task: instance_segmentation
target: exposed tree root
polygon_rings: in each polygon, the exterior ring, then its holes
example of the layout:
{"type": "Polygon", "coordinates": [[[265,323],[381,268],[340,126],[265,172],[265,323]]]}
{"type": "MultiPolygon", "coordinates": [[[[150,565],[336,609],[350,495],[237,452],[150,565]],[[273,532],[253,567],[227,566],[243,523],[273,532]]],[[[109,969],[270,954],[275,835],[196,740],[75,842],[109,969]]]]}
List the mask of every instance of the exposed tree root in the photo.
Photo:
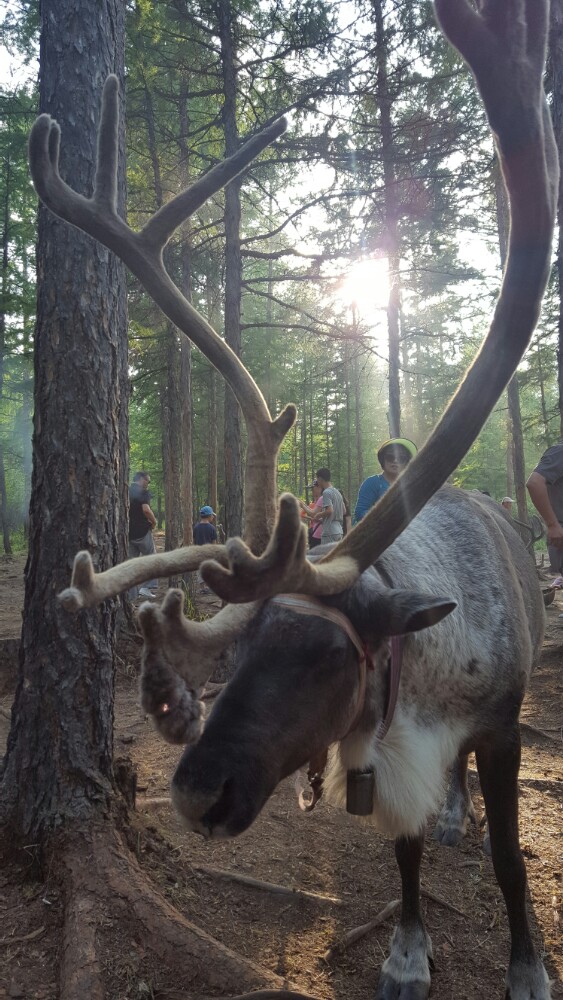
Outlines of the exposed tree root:
{"type": "Polygon", "coordinates": [[[150,885],[135,858],[124,844],[117,830],[109,825],[83,833],[75,832],[58,845],[55,860],[64,894],[64,919],[60,998],[64,1000],[104,1000],[106,995],[103,978],[103,936],[118,927],[121,935],[125,934],[131,942],[154,956],[160,966],[175,977],[181,990],[197,987],[198,993],[232,994],[264,988],[274,991],[290,985],[274,974],[232,952],[179,913],[150,885]]]}

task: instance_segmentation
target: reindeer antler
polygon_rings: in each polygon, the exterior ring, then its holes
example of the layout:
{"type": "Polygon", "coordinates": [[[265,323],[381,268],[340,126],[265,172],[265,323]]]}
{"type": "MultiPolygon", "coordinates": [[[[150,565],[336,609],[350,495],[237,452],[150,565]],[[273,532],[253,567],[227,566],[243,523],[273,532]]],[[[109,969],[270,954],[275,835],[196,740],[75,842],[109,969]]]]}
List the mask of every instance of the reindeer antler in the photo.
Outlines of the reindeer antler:
{"type": "Polygon", "coordinates": [[[116,213],[118,102],[118,82],[116,76],[109,76],[104,86],[94,195],[88,199],[76,193],[61,179],[58,168],[60,137],[59,125],[44,113],[37,119],[30,134],[29,155],[31,173],[38,195],[55,214],[93,236],[118,255],[141,282],[169,319],[197,345],[229,383],[242,409],[248,430],[247,497],[247,538],[253,551],[261,552],[267,543],[275,519],[276,459],[281,441],[296,419],[296,408],[290,404],[272,421],[265,400],[253,379],[235,354],[185,298],[171,280],[164,267],[162,252],[173,231],[210,197],[246,168],[250,162],[286,129],[286,121],[281,118],[249,139],[236,153],[213,168],[198,181],[159,210],[137,234],[116,213]]]}

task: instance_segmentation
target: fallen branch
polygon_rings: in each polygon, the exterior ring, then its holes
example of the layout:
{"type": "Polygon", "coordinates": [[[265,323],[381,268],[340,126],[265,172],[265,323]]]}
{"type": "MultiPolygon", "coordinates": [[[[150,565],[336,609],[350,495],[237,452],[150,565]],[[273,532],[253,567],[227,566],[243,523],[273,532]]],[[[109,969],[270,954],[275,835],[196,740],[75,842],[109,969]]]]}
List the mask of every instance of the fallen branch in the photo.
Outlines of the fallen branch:
{"type": "Polygon", "coordinates": [[[170,796],[165,797],[143,798],[137,800],[136,804],[138,808],[149,809],[153,809],[162,806],[167,806],[171,807],[172,805],[170,796]]]}
{"type": "Polygon", "coordinates": [[[378,926],[385,922],[399,907],[400,901],[397,899],[391,901],[371,920],[367,923],[354,928],[348,932],[339,940],[329,947],[323,956],[323,961],[328,962],[337,955],[346,951],[349,947],[369,933],[378,926]]]}
{"type": "MultiPolygon", "coordinates": [[[[529,787],[549,787],[560,790],[563,789],[563,781],[556,778],[523,777],[519,777],[518,781],[520,786],[529,787]]],[[[476,769],[468,768],[468,773],[478,777],[478,773],[476,769]]],[[[484,826],[486,822],[486,816],[483,816],[480,826],[484,826]]]]}
{"type": "Polygon", "coordinates": [[[467,919],[467,914],[462,910],[456,907],[444,899],[438,896],[429,890],[421,886],[420,891],[421,896],[467,919]]]}
{"type": "Polygon", "coordinates": [[[301,898],[317,902],[328,903],[338,906],[347,906],[347,901],[339,898],[316,893],[305,890],[296,889],[265,881],[241,874],[213,867],[201,865],[194,865],[193,870],[212,877],[245,885],[275,894],[284,895],[295,898],[301,898]]]}
{"type": "Polygon", "coordinates": [[[0,939],[0,946],[33,941],[40,937],[45,931],[45,926],[43,925],[37,929],[23,936],[17,936],[19,937],[12,936],[0,939]]]}
{"type": "Polygon", "coordinates": [[[538,735],[545,739],[558,743],[562,741],[556,737],[552,736],[547,730],[540,729],[533,726],[527,723],[521,721],[520,726],[521,730],[529,733],[533,735],[538,735]]]}
{"type": "Polygon", "coordinates": [[[201,696],[201,700],[210,700],[214,698],[226,687],[226,683],[216,683],[208,682],[201,696]]]}

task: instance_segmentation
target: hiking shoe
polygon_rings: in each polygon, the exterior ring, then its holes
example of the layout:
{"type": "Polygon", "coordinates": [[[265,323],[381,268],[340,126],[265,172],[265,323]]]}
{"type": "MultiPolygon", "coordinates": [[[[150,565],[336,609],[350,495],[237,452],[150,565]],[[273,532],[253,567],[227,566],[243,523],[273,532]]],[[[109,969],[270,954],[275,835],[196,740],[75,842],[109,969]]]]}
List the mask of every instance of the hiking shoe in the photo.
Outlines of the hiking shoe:
{"type": "Polygon", "coordinates": [[[141,587],[139,591],[139,596],[149,599],[154,600],[156,596],[152,591],[145,587],[141,587]]]}

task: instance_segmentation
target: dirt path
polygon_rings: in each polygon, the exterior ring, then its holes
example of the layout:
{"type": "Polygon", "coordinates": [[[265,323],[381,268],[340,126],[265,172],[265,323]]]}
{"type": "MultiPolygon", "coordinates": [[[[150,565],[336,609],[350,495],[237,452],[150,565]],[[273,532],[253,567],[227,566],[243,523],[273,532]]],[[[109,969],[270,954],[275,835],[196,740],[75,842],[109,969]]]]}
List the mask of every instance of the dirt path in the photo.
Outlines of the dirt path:
{"type": "MultiPolygon", "coordinates": [[[[115,755],[129,755],[138,769],[138,858],[168,901],[217,939],[321,1000],[366,1000],[373,995],[378,972],[386,954],[393,918],[328,964],[321,957],[348,930],[369,920],[400,893],[393,846],[355,819],[322,803],[312,815],[300,814],[291,780],[280,786],[250,831],[234,842],[206,843],[184,833],[167,802],[155,807],[149,800],[168,798],[168,784],[180,751],[161,742],[144,719],[139,707],[134,664],[121,672],[116,693],[115,755]],[[197,869],[203,865],[342,899],[342,906],[277,895],[213,877],[197,869]]],[[[521,838],[528,869],[535,935],[553,982],[553,1000],[563,1000],[562,900],[563,896],[563,620],[563,594],[548,610],[548,625],[543,660],[535,674],[523,709],[523,755],[521,775],[521,838]]],[[[436,964],[431,995],[434,1000],[501,1000],[508,953],[508,939],[503,902],[488,859],[482,852],[480,831],[473,829],[460,849],[448,850],[428,841],[422,868],[422,886],[462,912],[463,916],[425,898],[424,909],[436,964]]],[[[56,1000],[55,973],[58,959],[57,900],[49,896],[49,884],[15,887],[5,876],[0,886],[0,996],[56,1000]]],[[[108,947],[106,972],[110,985],[109,999],[197,1000],[204,995],[166,978],[166,969],[155,967],[122,927],[114,929],[108,947]]],[[[20,621],[22,560],[0,566],[0,599],[7,598],[0,621],[4,639],[17,636],[20,621]]],[[[4,690],[0,703],[0,737],[7,734],[10,693],[4,690]]],[[[476,775],[471,776],[476,807],[483,809],[476,775]]]]}

